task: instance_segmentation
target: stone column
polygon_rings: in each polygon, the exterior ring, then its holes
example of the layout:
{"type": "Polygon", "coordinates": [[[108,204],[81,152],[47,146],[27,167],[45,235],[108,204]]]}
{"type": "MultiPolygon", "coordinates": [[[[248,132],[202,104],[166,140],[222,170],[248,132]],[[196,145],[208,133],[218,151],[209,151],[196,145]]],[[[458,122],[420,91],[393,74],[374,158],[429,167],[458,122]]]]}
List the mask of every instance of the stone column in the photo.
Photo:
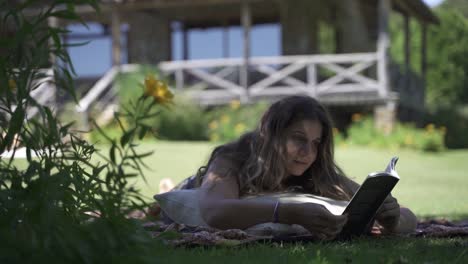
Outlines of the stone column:
{"type": "Polygon", "coordinates": [[[396,116],[397,102],[393,100],[388,100],[385,104],[376,106],[374,108],[374,113],[375,127],[382,132],[387,135],[391,133],[394,127],[396,120],[396,116]]]}

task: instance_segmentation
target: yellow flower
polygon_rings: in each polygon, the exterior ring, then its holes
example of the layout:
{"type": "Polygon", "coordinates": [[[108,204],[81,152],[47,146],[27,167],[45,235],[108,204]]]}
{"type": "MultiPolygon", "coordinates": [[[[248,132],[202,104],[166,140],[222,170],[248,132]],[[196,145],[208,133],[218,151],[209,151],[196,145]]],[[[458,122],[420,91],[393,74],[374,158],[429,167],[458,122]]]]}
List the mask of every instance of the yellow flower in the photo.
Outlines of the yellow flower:
{"type": "Polygon", "coordinates": [[[407,135],[404,140],[405,145],[409,146],[413,145],[414,141],[412,136],[411,135],[407,135]]]}
{"type": "Polygon", "coordinates": [[[230,122],[230,117],[226,115],[223,115],[221,118],[221,122],[222,124],[226,124],[230,122]]]}
{"type": "Polygon", "coordinates": [[[239,100],[232,100],[230,103],[230,108],[234,110],[235,110],[239,109],[240,105],[241,104],[239,100]]]}
{"type": "Polygon", "coordinates": [[[218,122],[215,120],[213,120],[213,121],[209,123],[209,128],[212,130],[214,130],[218,128],[218,122]]]}
{"type": "Polygon", "coordinates": [[[14,79],[9,79],[8,82],[8,86],[11,91],[15,90],[17,87],[17,85],[14,79]]]}
{"type": "Polygon", "coordinates": [[[210,141],[219,141],[219,135],[215,133],[214,133],[210,135],[210,141]]]}
{"type": "Polygon", "coordinates": [[[426,125],[425,130],[426,128],[426,131],[430,133],[433,132],[435,127],[434,124],[430,123],[431,124],[426,125]]]}
{"type": "Polygon", "coordinates": [[[166,106],[173,103],[173,100],[172,102],[174,96],[166,84],[159,80],[155,79],[153,75],[147,75],[144,86],[145,88],[144,95],[153,97],[154,100],[160,104],[166,106]]]}
{"type": "Polygon", "coordinates": [[[240,134],[244,132],[246,129],[246,125],[242,123],[239,123],[235,125],[234,129],[236,134],[240,134]]]}
{"type": "Polygon", "coordinates": [[[362,115],[359,113],[354,113],[352,116],[352,120],[353,122],[357,122],[361,120],[362,119],[362,115]]]}

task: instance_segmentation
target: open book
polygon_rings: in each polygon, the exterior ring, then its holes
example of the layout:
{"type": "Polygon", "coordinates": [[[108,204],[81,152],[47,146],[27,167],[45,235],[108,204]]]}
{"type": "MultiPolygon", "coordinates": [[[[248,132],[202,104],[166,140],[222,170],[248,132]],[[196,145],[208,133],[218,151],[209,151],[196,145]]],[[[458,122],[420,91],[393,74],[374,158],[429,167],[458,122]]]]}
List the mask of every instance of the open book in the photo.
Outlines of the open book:
{"type": "Polygon", "coordinates": [[[354,195],[345,209],[344,209],[343,214],[348,214],[348,221],[343,228],[342,232],[337,236],[344,238],[365,233],[371,226],[376,213],[386,198],[400,179],[395,169],[398,157],[393,157],[383,172],[378,172],[370,173],[354,195]]]}
{"type": "Polygon", "coordinates": [[[393,157],[384,172],[374,172],[369,174],[360,187],[349,202],[333,200],[333,199],[307,194],[308,202],[311,202],[323,205],[327,210],[336,215],[348,214],[348,221],[343,228],[342,232],[338,236],[338,238],[346,238],[363,234],[370,228],[373,223],[373,220],[378,210],[399,180],[399,177],[395,169],[398,157],[393,157]]]}

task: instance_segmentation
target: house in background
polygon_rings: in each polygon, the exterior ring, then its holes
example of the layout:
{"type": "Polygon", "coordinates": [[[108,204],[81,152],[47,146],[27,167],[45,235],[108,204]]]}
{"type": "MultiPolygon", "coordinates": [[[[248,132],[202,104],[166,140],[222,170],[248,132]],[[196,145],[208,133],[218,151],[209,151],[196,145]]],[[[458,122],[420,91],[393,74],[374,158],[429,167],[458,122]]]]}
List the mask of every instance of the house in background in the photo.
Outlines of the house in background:
{"type": "MultiPolygon", "coordinates": [[[[224,104],[233,100],[248,103],[263,99],[274,99],[293,94],[305,94],[315,97],[342,115],[336,114],[336,119],[349,119],[349,113],[364,109],[374,109],[378,126],[390,128],[393,122],[398,103],[408,117],[424,108],[424,82],[426,70],[426,60],[427,26],[438,23],[438,19],[421,0],[332,0],[328,1],[308,0],[134,0],[113,1],[100,2],[100,13],[96,13],[91,7],[77,6],[77,12],[88,22],[101,23],[112,37],[112,62],[114,66],[83,98],[81,111],[87,113],[92,104],[111,89],[113,80],[117,73],[133,69],[131,65],[121,65],[123,52],[130,64],[156,64],[171,81],[175,90],[189,92],[194,100],[203,105],[224,104]],[[228,27],[237,25],[243,28],[243,56],[238,58],[222,58],[198,60],[189,60],[187,35],[191,30],[202,28],[228,27]],[[267,57],[252,57],[250,49],[251,26],[265,23],[277,23],[281,29],[281,56],[267,57]],[[405,47],[405,66],[403,70],[391,67],[388,52],[390,43],[388,25],[391,11],[397,12],[404,17],[405,47]],[[422,29],[421,67],[422,76],[416,76],[410,73],[410,39],[409,22],[411,18],[419,21],[422,29]],[[171,37],[174,21],[178,24],[183,35],[182,60],[171,60],[171,37]],[[122,25],[126,25],[126,46],[122,46],[122,25]]],[[[65,27],[64,21],[53,21],[56,26],[65,27]]],[[[226,55],[228,39],[223,40],[223,50],[226,55]]]]}

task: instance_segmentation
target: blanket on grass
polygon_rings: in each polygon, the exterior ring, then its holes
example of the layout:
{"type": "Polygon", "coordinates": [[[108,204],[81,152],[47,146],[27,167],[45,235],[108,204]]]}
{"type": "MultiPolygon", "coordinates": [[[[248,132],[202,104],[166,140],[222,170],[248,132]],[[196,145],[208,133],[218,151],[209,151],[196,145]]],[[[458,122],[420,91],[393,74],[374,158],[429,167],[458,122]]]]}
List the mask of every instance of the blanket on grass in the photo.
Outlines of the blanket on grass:
{"type": "MultiPolygon", "coordinates": [[[[152,222],[144,222],[143,227],[155,238],[161,239],[165,243],[172,246],[184,246],[188,247],[197,246],[234,246],[247,244],[255,242],[308,242],[319,241],[319,239],[312,235],[291,236],[285,237],[275,237],[266,233],[262,235],[255,235],[249,234],[242,230],[238,229],[222,230],[206,227],[189,227],[175,223],[167,225],[157,221],[152,222]]],[[[403,235],[406,237],[423,237],[438,238],[461,237],[468,237],[468,220],[463,221],[453,222],[443,219],[433,219],[419,222],[416,230],[414,233],[403,235]]],[[[386,235],[376,234],[371,234],[370,237],[383,237],[386,235]]]]}

